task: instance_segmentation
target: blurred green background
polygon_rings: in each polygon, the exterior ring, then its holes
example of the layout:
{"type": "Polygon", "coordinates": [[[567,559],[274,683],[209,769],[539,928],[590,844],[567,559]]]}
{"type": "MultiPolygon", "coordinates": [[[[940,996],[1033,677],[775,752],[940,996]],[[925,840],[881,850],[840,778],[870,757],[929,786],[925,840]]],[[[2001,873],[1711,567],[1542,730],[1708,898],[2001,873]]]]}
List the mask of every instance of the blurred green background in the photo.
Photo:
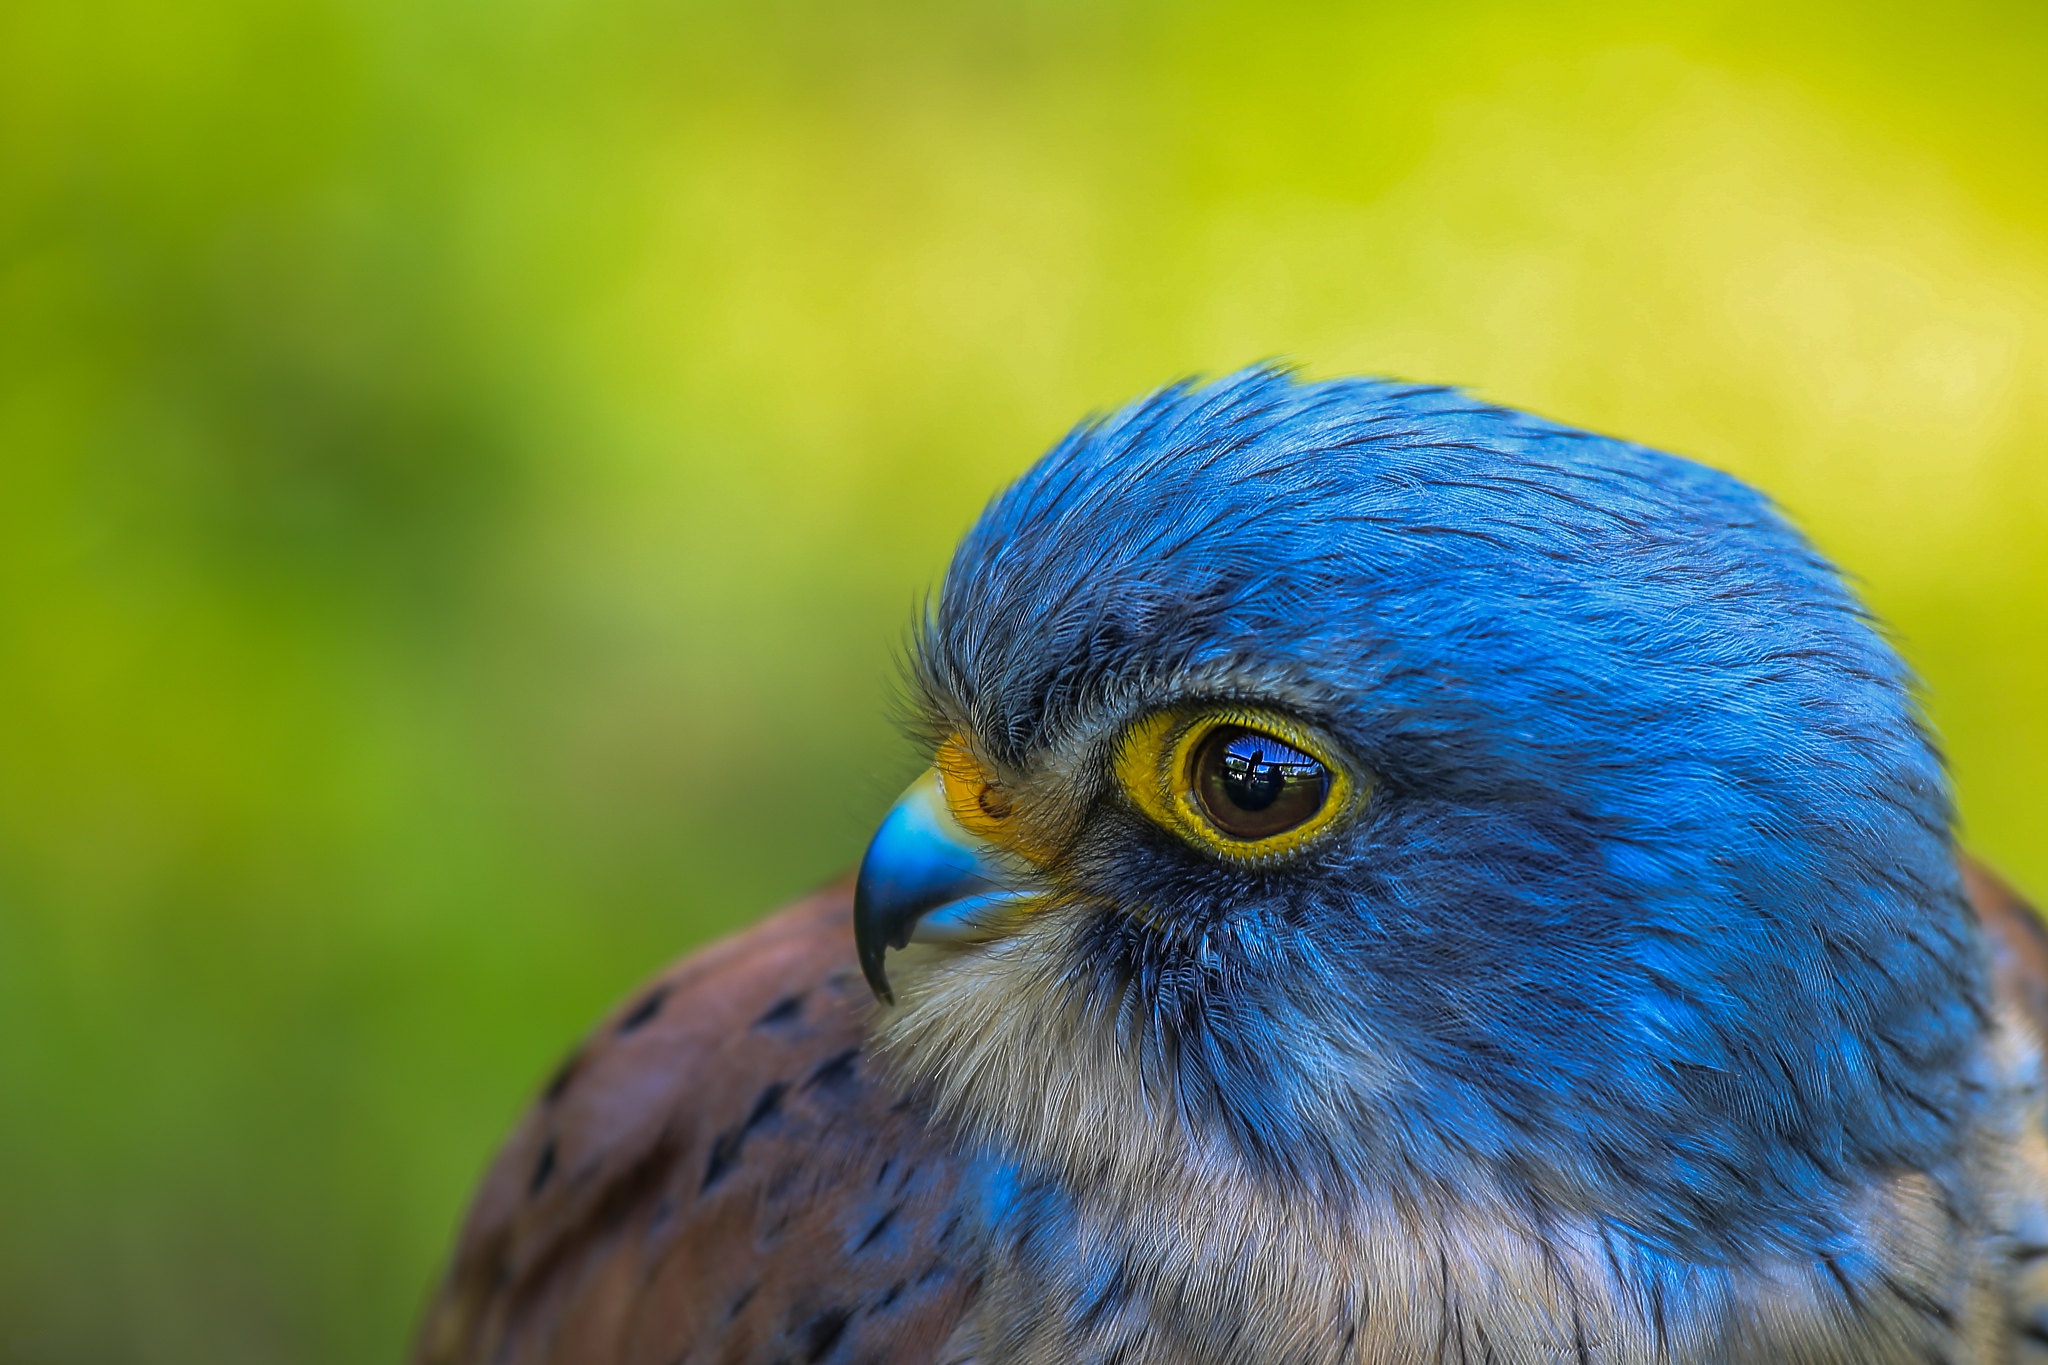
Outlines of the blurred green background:
{"type": "Polygon", "coordinates": [[[1462,382],[1492,398],[1703,457],[1771,489],[1862,582],[1922,673],[1957,772],[1969,840],[2039,896],[2048,872],[2048,7],[1705,4],[1678,18],[1634,6],[1060,3],[729,6],[682,0],[29,0],[0,7],[0,1355],[15,1362],[356,1362],[395,1358],[476,1173],[540,1075],[596,1013],[661,961],[851,863],[880,808],[917,764],[885,719],[893,653],[916,599],[984,499],[1076,418],[1174,376],[1288,354],[1312,367],[1462,382]]]}

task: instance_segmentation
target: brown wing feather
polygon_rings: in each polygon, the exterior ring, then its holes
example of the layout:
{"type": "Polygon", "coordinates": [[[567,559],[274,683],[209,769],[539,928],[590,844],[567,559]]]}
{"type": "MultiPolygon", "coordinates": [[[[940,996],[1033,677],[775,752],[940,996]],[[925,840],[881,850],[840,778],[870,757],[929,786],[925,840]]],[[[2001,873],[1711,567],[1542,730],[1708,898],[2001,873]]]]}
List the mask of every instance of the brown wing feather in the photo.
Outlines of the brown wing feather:
{"type": "Polygon", "coordinates": [[[953,1199],[957,1170],[927,1118],[892,1094],[870,1068],[863,1046],[867,991],[854,968],[850,896],[843,885],[820,893],[673,966],[604,1023],[563,1067],[498,1154],[463,1228],[450,1272],[423,1323],[413,1357],[417,1365],[600,1365],[882,1360],[913,1365],[933,1359],[973,1292],[973,1267],[959,1263],[953,1199]]]}
{"type": "Polygon", "coordinates": [[[2018,1031],[2007,1049],[2016,1102],[2026,1108],[2018,1139],[2011,1153],[2011,1268],[2007,1288],[2012,1360],[2018,1365],[2048,1365],[2048,1125],[2048,1112],[2044,1112],[2041,1069],[2044,1044],[2048,1044],[2048,931],[2037,913],[1989,871],[1965,858],[1961,865],[1968,894],[1983,928],[1992,970],[1995,1015],[2018,1031]]]}
{"type": "Polygon", "coordinates": [[[1986,936],[1992,958],[1994,991],[2000,1000],[2015,1003],[2044,1039],[2048,1039],[2048,931],[2037,913],[1993,873],[1966,857],[1960,862],[1965,885],[1986,936]]]}

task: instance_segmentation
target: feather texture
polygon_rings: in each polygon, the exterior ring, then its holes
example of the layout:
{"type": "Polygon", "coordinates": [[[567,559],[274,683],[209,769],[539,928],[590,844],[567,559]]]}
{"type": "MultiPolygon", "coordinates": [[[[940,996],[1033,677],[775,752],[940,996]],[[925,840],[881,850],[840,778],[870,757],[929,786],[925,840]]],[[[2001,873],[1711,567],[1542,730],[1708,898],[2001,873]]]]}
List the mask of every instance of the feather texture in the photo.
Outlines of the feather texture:
{"type": "MultiPolygon", "coordinates": [[[[450,1268],[421,1325],[413,1365],[768,1365],[782,1361],[932,1363],[972,1300],[983,1251],[961,1230],[955,1141],[893,1088],[863,1041],[871,1009],[852,959],[849,893],[835,886],[676,964],[620,1005],[552,1080],[497,1156],[475,1199],[450,1268]]],[[[2035,1066],[2048,1028],[2048,935],[2035,913],[1988,872],[1966,861],[1963,872],[1992,953],[1997,1005],[2024,1023],[2013,1067],[2035,1066]]],[[[2016,1360],[2048,1365],[2048,1132],[2037,1107],[2024,1139],[2027,1182],[2014,1227],[2009,1331],[2016,1360]]]]}
{"type": "Polygon", "coordinates": [[[447,1277],[418,1334],[416,1365],[765,1365],[780,1361],[886,1361],[914,1365],[933,1358],[971,1295],[975,1274],[955,1210],[957,1167],[944,1133],[880,1081],[862,1040],[871,1002],[854,963],[848,891],[835,886],[677,964],[621,1005],[562,1067],[500,1151],[475,1199],[447,1277]]]}

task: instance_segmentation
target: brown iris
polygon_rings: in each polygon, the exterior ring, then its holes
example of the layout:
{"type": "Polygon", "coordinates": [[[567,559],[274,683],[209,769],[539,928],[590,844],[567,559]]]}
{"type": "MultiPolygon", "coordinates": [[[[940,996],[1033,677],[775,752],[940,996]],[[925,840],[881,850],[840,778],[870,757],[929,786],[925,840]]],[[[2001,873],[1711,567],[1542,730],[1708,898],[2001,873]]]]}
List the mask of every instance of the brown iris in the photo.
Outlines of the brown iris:
{"type": "Polygon", "coordinates": [[[1253,842],[1285,833],[1313,818],[1327,802],[1331,777],[1322,762],[1270,734],[1244,726],[1221,725],[1202,739],[1192,758],[1193,791],[1203,813],[1225,836],[1253,842]]]}

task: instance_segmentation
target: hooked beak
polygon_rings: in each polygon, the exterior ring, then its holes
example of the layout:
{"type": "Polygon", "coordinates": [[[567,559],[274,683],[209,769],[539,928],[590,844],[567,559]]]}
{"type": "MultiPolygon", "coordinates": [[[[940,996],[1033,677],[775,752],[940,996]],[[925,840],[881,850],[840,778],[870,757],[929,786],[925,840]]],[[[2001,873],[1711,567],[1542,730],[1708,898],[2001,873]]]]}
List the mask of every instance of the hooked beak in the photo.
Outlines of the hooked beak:
{"type": "Polygon", "coordinates": [[[997,937],[1008,912],[1035,895],[1006,868],[995,845],[963,828],[949,810],[938,771],[931,768],[909,787],[881,823],[863,858],[855,887],[854,924],[859,963],[872,990],[883,1003],[895,1003],[884,968],[886,952],[916,943],[964,944],[997,937]]]}

